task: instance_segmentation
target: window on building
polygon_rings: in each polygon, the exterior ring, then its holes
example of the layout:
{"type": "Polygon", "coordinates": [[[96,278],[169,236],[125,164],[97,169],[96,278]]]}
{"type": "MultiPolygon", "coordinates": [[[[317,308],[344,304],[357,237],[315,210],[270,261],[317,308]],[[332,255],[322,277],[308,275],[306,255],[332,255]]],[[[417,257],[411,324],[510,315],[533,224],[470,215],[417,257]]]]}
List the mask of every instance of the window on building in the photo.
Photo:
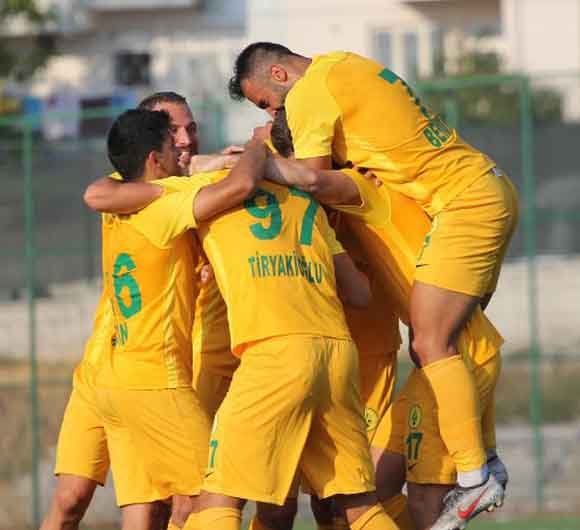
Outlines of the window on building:
{"type": "Polygon", "coordinates": [[[139,53],[123,51],[115,54],[115,79],[117,84],[125,86],[150,85],[151,81],[150,69],[151,67],[151,55],[148,53],[139,53]]]}
{"type": "Polygon", "coordinates": [[[403,44],[404,66],[405,71],[404,74],[406,80],[411,82],[417,79],[419,71],[419,41],[417,33],[403,33],[403,44]]]}
{"type": "Polygon", "coordinates": [[[393,38],[391,32],[385,31],[376,31],[374,34],[373,53],[374,59],[381,64],[392,67],[393,61],[393,38]]]}

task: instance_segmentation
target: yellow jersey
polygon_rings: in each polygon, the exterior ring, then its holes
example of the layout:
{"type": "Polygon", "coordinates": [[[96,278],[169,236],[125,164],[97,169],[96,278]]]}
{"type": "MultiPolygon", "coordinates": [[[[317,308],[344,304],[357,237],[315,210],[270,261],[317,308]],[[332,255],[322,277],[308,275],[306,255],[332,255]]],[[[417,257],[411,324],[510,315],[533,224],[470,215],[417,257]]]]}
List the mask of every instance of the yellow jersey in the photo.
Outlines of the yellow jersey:
{"type": "Polygon", "coordinates": [[[80,362],[75,369],[73,379],[73,386],[82,380],[93,376],[101,366],[104,360],[109,358],[113,349],[114,335],[114,322],[113,313],[109,299],[105,290],[102,291],[94,317],[92,333],[85,345],[83,356],[80,362]]]}
{"type": "MultiPolygon", "coordinates": [[[[383,186],[378,187],[355,170],[341,170],[357,184],[362,201],[360,206],[334,206],[337,210],[349,214],[344,218],[351,231],[355,234],[376,277],[391,296],[396,312],[405,323],[409,323],[409,305],[411,290],[414,279],[417,256],[421,249],[426,235],[431,227],[430,219],[412,200],[383,186]]],[[[481,364],[497,353],[503,342],[501,336],[478,306],[464,331],[458,339],[458,348],[465,358],[470,358],[481,364]]]]}
{"type": "MultiPolygon", "coordinates": [[[[344,252],[328,222],[325,212],[308,193],[263,181],[254,195],[238,207],[198,227],[197,231],[223,297],[226,301],[232,351],[239,356],[247,344],[275,336],[303,334],[350,339],[341,302],[337,295],[333,256],[344,252]]],[[[216,181],[226,176],[229,170],[205,174],[216,181]]],[[[184,178],[184,190],[190,188],[184,178]]]]}
{"type": "Polygon", "coordinates": [[[114,313],[116,342],[107,367],[102,371],[103,383],[133,389],[150,389],[173,388],[190,386],[192,381],[192,329],[197,285],[193,281],[199,248],[195,245],[190,230],[196,227],[193,211],[193,199],[198,191],[210,182],[206,178],[187,179],[173,177],[166,180],[163,196],[138,212],[130,215],[105,215],[103,219],[103,272],[105,289],[114,313]],[[182,180],[192,181],[189,193],[182,193],[179,183],[172,187],[172,182],[182,180]]]}
{"type": "Polygon", "coordinates": [[[393,363],[401,343],[399,328],[399,319],[395,311],[395,304],[392,298],[365,257],[365,253],[358,240],[345,219],[345,215],[338,212],[331,212],[329,217],[338,239],[355,263],[358,269],[364,273],[369,280],[372,296],[370,304],[365,308],[356,308],[346,305],[344,307],[347,323],[352,337],[357,347],[360,358],[391,356],[393,363]]]}
{"type": "Polygon", "coordinates": [[[213,273],[206,282],[201,282],[201,268],[209,263],[204,257],[198,261],[195,278],[198,294],[195,305],[195,311],[192,337],[193,357],[194,369],[199,362],[199,370],[207,371],[217,375],[232,377],[233,373],[239,364],[239,359],[231,353],[228,322],[226,305],[220,292],[213,273]]]}
{"type": "Polygon", "coordinates": [[[414,200],[432,217],[456,196],[495,165],[492,160],[465,142],[440,117],[429,110],[402,79],[380,64],[353,53],[338,51],[314,57],[304,76],[296,82],[287,95],[285,105],[289,127],[292,133],[296,159],[330,156],[342,167],[349,162],[355,166],[369,168],[390,188],[414,200]]]}

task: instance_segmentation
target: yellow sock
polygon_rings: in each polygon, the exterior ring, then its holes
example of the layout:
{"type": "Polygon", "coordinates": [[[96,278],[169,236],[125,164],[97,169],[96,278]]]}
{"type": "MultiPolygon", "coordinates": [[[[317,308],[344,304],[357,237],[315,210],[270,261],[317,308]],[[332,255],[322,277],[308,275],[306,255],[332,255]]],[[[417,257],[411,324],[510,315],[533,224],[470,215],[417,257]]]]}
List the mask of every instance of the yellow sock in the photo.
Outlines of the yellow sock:
{"type": "Polygon", "coordinates": [[[472,375],[460,356],[455,355],[422,367],[422,373],[426,378],[434,394],[438,411],[439,427],[442,438],[459,472],[468,472],[477,470],[483,467],[486,462],[486,456],[482,437],[479,401],[472,375]]]}
{"type": "Polygon", "coordinates": [[[170,521],[169,525],[167,530],[199,530],[198,517],[199,513],[193,513],[192,511],[189,515],[182,529],[180,529],[176,526],[170,521]]]}
{"type": "Polygon", "coordinates": [[[404,494],[398,494],[383,502],[382,505],[384,510],[396,524],[399,530],[414,530],[414,525],[411,519],[410,514],[408,509],[407,498],[404,494]]]}
{"type": "Polygon", "coordinates": [[[205,509],[199,512],[197,519],[199,530],[240,530],[241,524],[241,510],[234,508],[217,507],[205,509]]]}
{"type": "Polygon", "coordinates": [[[257,515],[254,515],[249,524],[248,529],[249,530],[271,530],[269,527],[264,524],[258,519],[257,515]]]}
{"type": "Polygon", "coordinates": [[[398,530],[396,525],[392,519],[387,515],[380,504],[376,504],[370,508],[362,515],[355,520],[350,526],[351,530],[398,530]]]}

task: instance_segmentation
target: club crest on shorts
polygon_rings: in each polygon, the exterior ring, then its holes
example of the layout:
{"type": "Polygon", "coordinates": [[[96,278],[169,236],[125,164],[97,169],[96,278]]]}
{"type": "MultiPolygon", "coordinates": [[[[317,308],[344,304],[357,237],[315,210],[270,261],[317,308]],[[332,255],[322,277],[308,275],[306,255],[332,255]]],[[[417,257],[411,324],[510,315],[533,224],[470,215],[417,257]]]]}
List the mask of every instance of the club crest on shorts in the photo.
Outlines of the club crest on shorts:
{"type": "Polygon", "coordinates": [[[409,411],[408,420],[408,424],[411,429],[417,429],[421,423],[422,419],[422,411],[420,405],[412,405],[409,411]]]}
{"type": "Polygon", "coordinates": [[[366,407],[365,410],[366,431],[372,431],[377,427],[379,418],[378,419],[378,414],[374,409],[366,407]]]}

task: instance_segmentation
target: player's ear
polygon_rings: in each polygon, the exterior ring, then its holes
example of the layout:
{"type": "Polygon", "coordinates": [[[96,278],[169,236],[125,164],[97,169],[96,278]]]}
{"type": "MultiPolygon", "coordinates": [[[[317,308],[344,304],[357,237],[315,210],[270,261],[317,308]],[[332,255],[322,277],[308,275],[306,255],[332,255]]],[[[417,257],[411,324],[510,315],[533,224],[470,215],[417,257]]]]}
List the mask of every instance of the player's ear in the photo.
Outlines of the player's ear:
{"type": "Polygon", "coordinates": [[[154,171],[161,166],[161,158],[162,154],[159,151],[151,150],[147,156],[145,164],[145,168],[150,171],[148,172],[154,171]]]}
{"type": "Polygon", "coordinates": [[[278,64],[273,64],[270,68],[270,75],[276,82],[281,83],[285,83],[288,79],[288,73],[286,69],[282,65],[278,64]]]}

